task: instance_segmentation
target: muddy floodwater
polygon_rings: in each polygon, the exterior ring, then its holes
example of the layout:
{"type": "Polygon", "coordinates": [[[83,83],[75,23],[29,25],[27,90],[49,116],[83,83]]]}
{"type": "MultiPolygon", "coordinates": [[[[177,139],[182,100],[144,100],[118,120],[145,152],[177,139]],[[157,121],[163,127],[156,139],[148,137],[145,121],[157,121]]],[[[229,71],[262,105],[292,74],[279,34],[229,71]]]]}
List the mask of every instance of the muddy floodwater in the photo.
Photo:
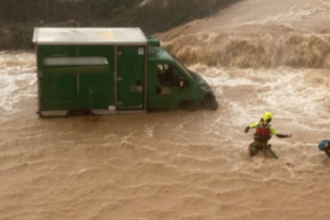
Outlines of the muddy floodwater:
{"type": "Polygon", "coordinates": [[[191,69],[201,74],[212,87],[220,105],[217,111],[201,110],[192,113],[184,110],[130,115],[87,116],[63,118],[41,119],[37,116],[37,91],[36,62],[34,52],[20,51],[0,51],[0,220],[176,220],[261,220],[268,219],[291,220],[330,220],[330,159],[316,147],[322,139],[330,139],[330,22],[330,2],[323,0],[246,0],[226,8],[210,18],[195,21],[158,35],[163,44],[191,69]],[[260,154],[253,158],[249,156],[247,146],[252,140],[253,130],[245,135],[244,130],[248,124],[258,121],[266,110],[274,114],[272,124],[279,133],[294,135],[289,139],[271,138],[271,145],[280,159],[276,160],[260,154]]]}

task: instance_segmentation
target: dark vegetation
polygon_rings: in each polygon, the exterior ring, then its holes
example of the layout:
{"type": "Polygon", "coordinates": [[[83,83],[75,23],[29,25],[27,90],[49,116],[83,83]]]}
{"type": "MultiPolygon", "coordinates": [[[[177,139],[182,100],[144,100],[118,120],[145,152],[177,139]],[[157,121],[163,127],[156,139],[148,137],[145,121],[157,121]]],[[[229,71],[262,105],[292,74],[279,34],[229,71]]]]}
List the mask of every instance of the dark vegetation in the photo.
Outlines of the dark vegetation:
{"type": "Polygon", "coordinates": [[[155,0],[141,6],[141,4],[145,0],[0,0],[0,49],[29,49],[33,48],[32,41],[33,27],[139,27],[147,34],[166,31],[176,26],[183,24],[192,20],[210,16],[219,11],[219,9],[227,7],[231,4],[240,0],[155,0]]]}

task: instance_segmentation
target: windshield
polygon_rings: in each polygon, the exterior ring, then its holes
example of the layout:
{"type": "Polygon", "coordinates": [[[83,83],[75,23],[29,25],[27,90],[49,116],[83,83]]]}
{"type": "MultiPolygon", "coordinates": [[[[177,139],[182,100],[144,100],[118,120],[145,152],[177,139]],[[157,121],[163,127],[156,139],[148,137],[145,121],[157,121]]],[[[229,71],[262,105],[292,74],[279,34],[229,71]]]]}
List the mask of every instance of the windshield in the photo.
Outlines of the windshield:
{"type": "Polygon", "coordinates": [[[188,76],[192,79],[196,81],[197,81],[199,80],[197,76],[196,76],[190,71],[175,57],[174,57],[176,64],[183,69],[188,76]]]}

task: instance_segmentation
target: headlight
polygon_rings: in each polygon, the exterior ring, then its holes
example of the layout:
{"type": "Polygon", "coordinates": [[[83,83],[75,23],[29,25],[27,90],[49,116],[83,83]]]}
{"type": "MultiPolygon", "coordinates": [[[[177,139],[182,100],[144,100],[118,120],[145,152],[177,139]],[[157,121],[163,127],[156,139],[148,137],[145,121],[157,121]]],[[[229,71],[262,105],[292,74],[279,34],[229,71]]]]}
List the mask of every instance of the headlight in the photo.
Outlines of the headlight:
{"type": "Polygon", "coordinates": [[[201,90],[205,92],[212,92],[212,89],[208,86],[203,86],[205,87],[200,87],[201,90]]]}

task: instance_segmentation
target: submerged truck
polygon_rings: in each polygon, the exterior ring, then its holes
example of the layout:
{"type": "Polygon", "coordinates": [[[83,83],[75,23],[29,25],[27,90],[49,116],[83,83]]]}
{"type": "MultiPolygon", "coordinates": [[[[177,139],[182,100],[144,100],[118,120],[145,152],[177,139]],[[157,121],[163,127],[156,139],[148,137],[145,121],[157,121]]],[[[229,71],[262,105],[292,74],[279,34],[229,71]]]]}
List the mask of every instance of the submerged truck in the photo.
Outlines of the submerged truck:
{"type": "Polygon", "coordinates": [[[135,113],[144,113],[154,110],[175,110],[182,106],[192,111],[196,110],[200,105],[214,110],[218,109],[218,103],[212,90],[202,76],[195,72],[188,69],[178,60],[164,49],[157,38],[145,35],[139,28],[34,28],[33,41],[36,47],[38,90],[38,113],[40,117],[55,116],[65,116],[77,113],[85,112],[97,115],[108,114],[135,113]]]}

